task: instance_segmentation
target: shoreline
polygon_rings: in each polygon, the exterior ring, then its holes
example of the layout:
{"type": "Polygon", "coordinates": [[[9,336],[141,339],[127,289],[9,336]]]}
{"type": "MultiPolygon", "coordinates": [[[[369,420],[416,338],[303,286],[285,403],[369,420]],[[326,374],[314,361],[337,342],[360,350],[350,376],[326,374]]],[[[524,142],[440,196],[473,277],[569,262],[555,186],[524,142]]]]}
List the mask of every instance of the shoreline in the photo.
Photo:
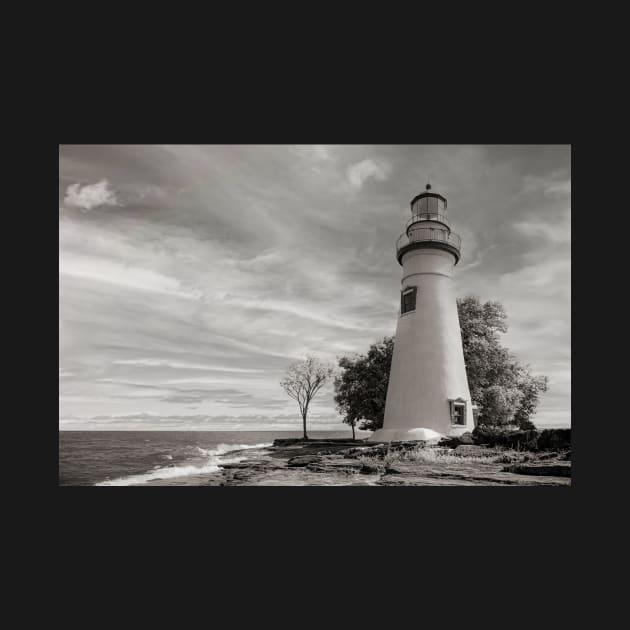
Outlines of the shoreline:
{"type": "Polygon", "coordinates": [[[275,439],[272,446],[232,451],[225,456],[237,461],[218,463],[219,471],[179,478],[156,480],[142,485],[243,486],[513,486],[571,486],[571,451],[566,449],[539,452],[517,451],[508,448],[468,444],[448,445],[418,441],[383,443],[339,438],[303,440],[299,438],[275,439]]]}

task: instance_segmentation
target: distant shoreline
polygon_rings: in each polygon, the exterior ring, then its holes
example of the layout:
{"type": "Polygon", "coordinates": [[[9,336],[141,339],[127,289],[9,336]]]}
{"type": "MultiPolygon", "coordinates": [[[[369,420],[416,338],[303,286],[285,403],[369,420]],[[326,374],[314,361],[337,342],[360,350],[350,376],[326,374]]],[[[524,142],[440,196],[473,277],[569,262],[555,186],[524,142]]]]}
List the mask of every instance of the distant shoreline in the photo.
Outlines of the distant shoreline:
{"type": "MultiPolygon", "coordinates": [[[[189,432],[202,432],[267,433],[301,433],[300,429],[284,429],[280,430],[276,429],[234,429],[230,428],[216,429],[199,429],[177,428],[143,429],[144,428],[116,429],[110,428],[106,429],[100,428],[64,429],[58,428],[59,432],[143,432],[170,432],[174,431],[189,432]]],[[[572,429],[572,424],[555,424],[553,425],[535,425],[538,430],[550,429],[572,429]]],[[[333,433],[341,433],[345,431],[336,429],[326,430],[323,429],[319,430],[310,430],[308,434],[333,433]]],[[[357,439],[371,435],[372,431],[364,431],[356,430],[357,439]]],[[[350,440],[352,435],[350,430],[348,433],[350,440]]]]}
{"type": "MultiPolygon", "coordinates": [[[[83,429],[59,429],[59,433],[82,432],[178,432],[205,432],[228,433],[258,433],[281,434],[285,433],[289,434],[301,434],[301,430],[297,429],[293,430],[289,429],[284,430],[270,429],[197,429],[175,428],[147,429],[138,428],[126,429],[118,429],[87,428],[83,429]]],[[[309,431],[309,435],[340,433],[345,433],[345,430],[336,430],[313,430],[309,431]]],[[[366,437],[372,433],[371,431],[360,431],[356,430],[357,438],[366,437]]],[[[347,431],[350,440],[352,436],[351,431],[347,431]]]]}

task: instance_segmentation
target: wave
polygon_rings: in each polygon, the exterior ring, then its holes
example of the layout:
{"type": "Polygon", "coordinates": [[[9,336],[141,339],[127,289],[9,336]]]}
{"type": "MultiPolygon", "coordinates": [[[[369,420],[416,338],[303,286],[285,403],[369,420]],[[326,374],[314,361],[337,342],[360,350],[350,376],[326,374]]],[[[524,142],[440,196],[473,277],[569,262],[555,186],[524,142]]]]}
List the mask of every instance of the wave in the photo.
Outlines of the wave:
{"type": "Polygon", "coordinates": [[[185,464],[173,466],[157,467],[145,473],[99,482],[94,485],[99,486],[118,486],[141,485],[150,481],[162,479],[169,479],[216,472],[220,470],[219,463],[236,463],[245,459],[247,455],[242,455],[230,457],[223,457],[229,452],[269,447],[273,443],[260,443],[258,444],[219,444],[216,448],[206,449],[195,447],[198,456],[204,456],[206,460],[196,464],[185,464]]]}

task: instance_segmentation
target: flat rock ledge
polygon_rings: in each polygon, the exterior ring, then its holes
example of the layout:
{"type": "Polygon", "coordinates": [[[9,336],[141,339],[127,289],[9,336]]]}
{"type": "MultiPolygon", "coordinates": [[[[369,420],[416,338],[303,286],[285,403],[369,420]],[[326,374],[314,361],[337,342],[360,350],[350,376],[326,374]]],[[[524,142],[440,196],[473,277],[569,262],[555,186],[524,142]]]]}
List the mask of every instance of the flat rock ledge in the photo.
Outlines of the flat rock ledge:
{"type": "Polygon", "coordinates": [[[504,467],[504,471],[523,475],[542,476],[548,476],[571,477],[571,461],[558,461],[553,463],[544,462],[535,462],[511,465],[504,467]]]}
{"type": "Polygon", "coordinates": [[[500,448],[455,443],[451,446],[432,447],[421,441],[382,443],[366,442],[362,440],[329,439],[325,440],[277,439],[272,446],[261,449],[244,449],[237,454],[245,459],[237,462],[219,464],[221,470],[207,479],[207,485],[220,486],[355,486],[529,486],[533,485],[556,486],[571,486],[571,469],[570,452],[532,454],[516,459],[500,448]],[[450,456],[443,459],[430,457],[416,459],[418,450],[429,449],[450,456]]]}

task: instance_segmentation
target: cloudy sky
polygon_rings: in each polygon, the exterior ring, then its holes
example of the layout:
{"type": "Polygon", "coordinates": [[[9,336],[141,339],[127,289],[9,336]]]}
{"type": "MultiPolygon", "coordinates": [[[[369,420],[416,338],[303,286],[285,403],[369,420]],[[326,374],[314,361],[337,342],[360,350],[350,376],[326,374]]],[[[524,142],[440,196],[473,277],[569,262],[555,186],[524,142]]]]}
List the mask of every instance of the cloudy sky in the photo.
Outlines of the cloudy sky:
{"type": "MultiPolygon", "coordinates": [[[[453,229],[462,236],[462,258],[455,271],[456,294],[501,300],[507,310],[510,328],[502,341],[537,373],[549,375],[550,387],[533,419],[540,427],[570,424],[570,147],[565,145],[485,146],[350,145],[96,146],[60,146],[59,175],[60,366],[60,429],[301,429],[297,406],[277,385],[288,363],[312,352],[328,362],[349,353],[366,351],[370,344],[396,330],[401,268],[396,261],[394,244],[410,214],[409,201],[431,181],[434,190],[446,196],[453,229]]],[[[331,386],[312,404],[312,429],[344,429],[335,410],[331,386]]]]}

